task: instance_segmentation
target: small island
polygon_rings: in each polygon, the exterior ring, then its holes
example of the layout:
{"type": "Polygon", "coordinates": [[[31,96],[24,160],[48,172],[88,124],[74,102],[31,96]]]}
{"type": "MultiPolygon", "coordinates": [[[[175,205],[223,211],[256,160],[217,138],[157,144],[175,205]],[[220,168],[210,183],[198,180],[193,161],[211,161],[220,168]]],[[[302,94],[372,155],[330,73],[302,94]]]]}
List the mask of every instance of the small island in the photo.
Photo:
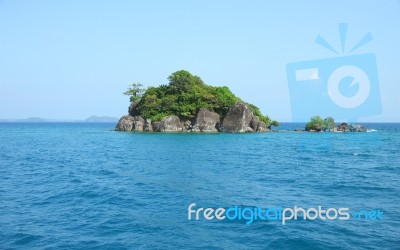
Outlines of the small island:
{"type": "Polygon", "coordinates": [[[181,70],[171,74],[168,78],[168,84],[157,87],[149,87],[144,90],[142,85],[138,83],[132,84],[124,94],[130,96],[130,105],[128,109],[128,114],[121,117],[115,129],[117,131],[137,131],[160,132],[229,132],[233,133],[252,132],[266,132],[271,131],[271,126],[277,126],[280,124],[260,112],[259,108],[252,104],[245,102],[231,92],[227,86],[216,87],[206,84],[198,77],[185,70],[181,70]]]}
{"type": "MultiPolygon", "coordinates": [[[[306,125],[304,131],[311,132],[367,132],[367,128],[365,126],[361,125],[353,125],[349,123],[340,123],[337,127],[335,124],[334,118],[330,117],[323,119],[319,116],[313,116],[310,120],[306,125]]],[[[302,131],[304,130],[298,129],[294,130],[297,131],[302,131]]]]}

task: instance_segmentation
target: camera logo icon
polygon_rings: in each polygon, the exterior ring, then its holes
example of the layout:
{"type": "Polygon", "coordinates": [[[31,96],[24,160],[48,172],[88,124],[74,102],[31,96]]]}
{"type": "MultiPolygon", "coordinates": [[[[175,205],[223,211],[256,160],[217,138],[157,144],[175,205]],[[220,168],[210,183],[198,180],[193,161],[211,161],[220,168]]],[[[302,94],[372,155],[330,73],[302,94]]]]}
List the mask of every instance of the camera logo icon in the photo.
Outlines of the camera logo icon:
{"type": "MultiPolygon", "coordinates": [[[[380,114],[382,112],[376,58],[374,54],[370,53],[368,54],[350,55],[324,59],[291,63],[287,64],[287,75],[289,87],[292,115],[292,120],[305,121],[315,115],[328,116],[332,116],[340,120],[356,121],[358,118],[363,117],[380,114]]],[[[339,28],[343,53],[345,49],[345,43],[347,32],[347,24],[339,24],[339,28]]],[[[350,53],[372,40],[372,36],[368,33],[349,51],[350,53]]],[[[320,36],[318,36],[315,42],[338,55],[338,52],[320,36]]]]}

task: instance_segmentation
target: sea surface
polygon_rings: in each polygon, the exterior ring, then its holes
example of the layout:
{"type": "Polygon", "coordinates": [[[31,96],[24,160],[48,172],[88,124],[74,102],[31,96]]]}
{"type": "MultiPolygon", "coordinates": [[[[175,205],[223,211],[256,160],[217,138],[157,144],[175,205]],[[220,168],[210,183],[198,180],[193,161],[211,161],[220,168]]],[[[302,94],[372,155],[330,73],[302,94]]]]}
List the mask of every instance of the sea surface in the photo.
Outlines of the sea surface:
{"type": "Polygon", "coordinates": [[[296,128],[303,128],[304,124],[282,124],[279,132],[236,134],[183,134],[114,132],[114,123],[0,123],[0,249],[262,249],[400,249],[400,124],[365,124],[370,130],[366,133],[316,133],[292,132],[296,128]],[[351,213],[359,211],[382,211],[382,219],[376,218],[352,217],[347,220],[289,220],[284,226],[280,220],[257,220],[249,224],[244,220],[207,220],[203,218],[188,220],[188,206],[196,202],[195,208],[266,208],[275,207],[292,208],[296,206],[304,208],[348,208],[351,213]]]}

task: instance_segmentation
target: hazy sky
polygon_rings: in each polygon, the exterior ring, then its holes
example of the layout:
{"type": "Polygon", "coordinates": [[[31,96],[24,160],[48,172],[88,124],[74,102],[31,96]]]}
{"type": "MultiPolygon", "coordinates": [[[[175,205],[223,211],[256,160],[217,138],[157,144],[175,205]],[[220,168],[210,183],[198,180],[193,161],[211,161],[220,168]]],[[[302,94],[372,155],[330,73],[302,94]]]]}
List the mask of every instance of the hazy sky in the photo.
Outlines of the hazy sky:
{"type": "Polygon", "coordinates": [[[372,53],[376,55],[380,92],[383,111],[381,115],[360,119],[366,121],[400,121],[399,101],[400,89],[400,1],[231,1],[110,1],[39,1],[0,0],[0,118],[23,118],[37,116],[52,119],[83,119],[93,115],[120,116],[127,113],[129,98],[122,94],[130,83],[139,82],[146,86],[165,84],[170,73],[183,69],[200,76],[204,82],[214,85],[226,85],[239,97],[260,107],[262,112],[279,121],[292,121],[286,66],[288,63],[336,57],[343,54],[337,55],[315,43],[316,36],[320,35],[341,53],[341,46],[338,29],[338,23],[348,23],[347,48],[354,46],[366,33],[370,32],[373,40],[352,54],[372,53]]]}

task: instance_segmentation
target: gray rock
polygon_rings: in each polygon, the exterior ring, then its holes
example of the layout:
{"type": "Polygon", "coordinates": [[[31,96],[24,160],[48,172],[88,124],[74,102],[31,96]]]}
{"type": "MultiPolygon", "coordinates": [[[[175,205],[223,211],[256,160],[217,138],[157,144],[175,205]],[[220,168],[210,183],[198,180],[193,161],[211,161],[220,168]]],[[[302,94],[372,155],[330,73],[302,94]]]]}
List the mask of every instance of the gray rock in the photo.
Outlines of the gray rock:
{"type": "Polygon", "coordinates": [[[353,126],[352,124],[344,123],[343,123],[338,126],[337,131],[344,132],[367,132],[367,128],[365,126],[361,125],[357,125],[353,126]]]}
{"type": "Polygon", "coordinates": [[[156,121],[158,122],[153,122],[151,123],[153,131],[160,132],[160,121],[156,121]]]}
{"type": "Polygon", "coordinates": [[[197,113],[194,124],[192,130],[194,132],[218,132],[217,127],[218,126],[220,122],[220,118],[218,114],[209,110],[205,108],[200,108],[198,112],[197,113]]]}
{"type": "Polygon", "coordinates": [[[241,102],[237,102],[236,104],[230,107],[223,121],[221,128],[220,128],[222,132],[250,132],[255,130],[250,127],[250,123],[253,117],[253,112],[250,106],[246,104],[241,102]]]}
{"type": "Polygon", "coordinates": [[[183,125],[178,117],[174,115],[170,115],[172,116],[167,116],[165,117],[159,122],[155,124],[154,122],[153,125],[153,129],[154,131],[163,132],[182,132],[183,130],[183,125]]]}
{"type": "MultiPolygon", "coordinates": [[[[257,116],[253,116],[250,122],[250,126],[253,130],[257,130],[259,125],[259,117],[257,116]]],[[[265,123],[264,124],[265,126],[265,123]]]]}
{"type": "Polygon", "coordinates": [[[254,131],[259,132],[267,132],[272,130],[267,126],[267,124],[265,122],[261,121],[260,120],[258,116],[253,116],[250,122],[250,126],[254,131]]]}
{"type": "Polygon", "coordinates": [[[132,130],[134,126],[134,118],[130,115],[124,115],[126,116],[122,116],[118,122],[115,128],[116,131],[132,131],[132,130]]]}
{"type": "Polygon", "coordinates": [[[153,127],[150,119],[145,119],[144,130],[145,131],[151,132],[153,131],[153,127]]]}
{"type": "Polygon", "coordinates": [[[338,126],[337,131],[346,132],[350,132],[351,125],[350,125],[347,123],[342,123],[338,126]]]}
{"type": "Polygon", "coordinates": [[[115,130],[118,131],[143,131],[144,121],[144,119],[140,116],[136,116],[126,115],[122,117],[121,117],[116,126],[115,130]]]}
{"type": "Polygon", "coordinates": [[[264,122],[260,121],[259,120],[257,127],[256,132],[266,132],[270,131],[270,130],[266,124],[264,122]]]}
{"type": "Polygon", "coordinates": [[[361,125],[357,125],[353,127],[352,128],[352,132],[367,132],[367,128],[365,126],[361,125]]]}
{"type": "Polygon", "coordinates": [[[134,125],[132,131],[144,131],[145,120],[140,116],[134,116],[134,125]]]}
{"type": "Polygon", "coordinates": [[[187,132],[191,132],[192,130],[192,124],[190,120],[186,120],[188,121],[184,122],[183,127],[184,125],[184,130],[187,132]]]}
{"type": "MultiPolygon", "coordinates": [[[[224,120],[221,125],[220,116],[216,113],[204,108],[199,109],[194,120],[187,120],[186,122],[182,123],[178,117],[174,115],[164,117],[161,121],[153,122],[149,119],[145,119],[139,115],[132,116],[131,114],[121,117],[115,128],[116,131],[145,131],[168,132],[191,132],[189,131],[198,132],[266,132],[271,130],[264,122],[260,121],[259,117],[253,115],[253,111],[249,105],[241,102],[239,102],[229,108],[228,112],[224,120]]],[[[135,113],[135,107],[133,104],[130,108],[130,112],[135,113]]]]}

